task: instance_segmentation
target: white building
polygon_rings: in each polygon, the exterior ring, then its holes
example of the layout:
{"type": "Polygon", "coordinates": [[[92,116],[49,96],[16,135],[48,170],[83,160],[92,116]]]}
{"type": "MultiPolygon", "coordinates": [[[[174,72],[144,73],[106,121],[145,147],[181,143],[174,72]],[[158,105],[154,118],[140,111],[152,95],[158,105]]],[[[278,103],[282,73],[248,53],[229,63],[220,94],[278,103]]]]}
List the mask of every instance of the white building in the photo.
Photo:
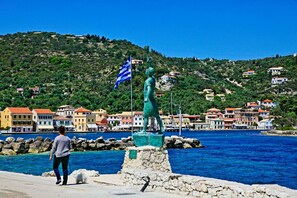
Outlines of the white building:
{"type": "Polygon", "coordinates": [[[111,114],[107,116],[108,125],[112,126],[113,131],[114,130],[117,130],[117,128],[120,124],[121,120],[119,116],[117,115],[119,114],[111,114]]]}
{"type": "Polygon", "coordinates": [[[216,118],[208,120],[210,121],[210,129],[214,130],[219,129],[224,129],[224,119],[219,118],[216,118]]]}
{"type": "Polygon", "coordinates": [[[288,78],[286,77],[273,77],[271,81],[271,84],[282,84],[288,81],[288,78]]]}
{"type": "Polygon", "coordinates": [[[273,119],[264,119],[258,122],[258,129],[264,129],[268,130],[273,129],[273,123],[272,125],[273,119]]]}
{"type": "Polygon", "coordinates": [[[41,131],[52,131],[54,130],[53,123],[53,112],[49,109],[33,109],[32,114],[33,112],[33,123],[34,121],[33,130],[34,130],[38,132],[41,131]]]}
{"type": "Polygon", "coordinates": [[[271,73],[273,75],[280,75],[283,70],[284,72],[284,68],[282,67],[273,67],[268,69],[268,73],[271,73]]]}
{"type": "Polygon", "coordinates": [[[134,117],[133,125],[134,129],[139,130],[137,129],[142,130],[143,126],[143,112],[139,111],[140,112],[134,112],[134,116],[133,119],[134,117]]]}
{"type": "Polygon", "coordinates": [[[63,105],[59,107],[58,108],[56,112],[57,115],[66,117],[71,118],[73,118],[74,113],[75,109],[73,106],[69,105],[63,105]]]}
{"type": "Polygon", "coordinates": [[[53,125],[56,132],[60,126],[64,126],[67,132],[68,131],[75,131],[75,127],[74,126],[71,118],[67,118],[63,116],[57,116],[53,118],[53,125]]]}
{"type": "Polygon", "coordinates": [[[277,105],[277,103],[276,102],[272,102],[272,100],[266,99],[260,104],[264,107],[266,108],[270,108],[278,106],[277,105]]]}
{"type": "Polygon", "coordinates": [[[161,82],[165,83],[170,82],[175,82],[176,81],[175,77],[167,74],[166,74],[162,76],[161,76],[160,80],[161,78],[161,82]]]}

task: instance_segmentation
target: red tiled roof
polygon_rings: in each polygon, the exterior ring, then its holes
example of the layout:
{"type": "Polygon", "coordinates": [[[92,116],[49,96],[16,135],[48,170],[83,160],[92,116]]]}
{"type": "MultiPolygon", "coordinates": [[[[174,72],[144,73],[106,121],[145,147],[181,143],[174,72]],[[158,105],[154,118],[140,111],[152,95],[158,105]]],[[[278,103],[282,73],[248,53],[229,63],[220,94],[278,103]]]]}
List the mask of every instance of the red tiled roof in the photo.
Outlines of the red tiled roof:
{"type": "Polygon", "coordinates": [[[268,113],[270,111],[259,109],[258,112],[261,113],[267,112],[268,113]]]}
{"type": "Polygon", "coordinates": [[[38,114],[53,114],[53,112],[49,109],[34,109],[34,111],[38,114]]]}
{"type": "Polygon", "coordinates": [[[238,109],[236,108],[225,108],[225,110],[233,110],[231,111],[238,109]]]}
{"type": "Polygon", "coordinates": [[[13,114],[32,114],[31,110],[27,107],[7,107],[9,111],[13,114]]]}
{"type": "Polygon", "coordinates": [[[79,108],[74,111],[77,113],[90,112],[92,111],[87,109],[86,109],[82,107],[79,108]]]}
{"type": "Polygon", "coordinates": [[[272,102],[272,100],[266,99],[262,102],[272,102]]]}

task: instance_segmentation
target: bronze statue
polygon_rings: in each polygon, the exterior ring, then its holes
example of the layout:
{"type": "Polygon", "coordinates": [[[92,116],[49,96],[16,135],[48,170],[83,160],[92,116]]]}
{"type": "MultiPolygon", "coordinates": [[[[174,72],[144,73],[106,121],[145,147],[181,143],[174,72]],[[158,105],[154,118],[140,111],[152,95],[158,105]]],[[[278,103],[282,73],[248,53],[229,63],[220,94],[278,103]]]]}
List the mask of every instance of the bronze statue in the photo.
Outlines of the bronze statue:
{"type": "Polygon", "coordinates": [[[164,127],[161,119],[159,113],[157,104],[154,98],[155,80],[154,76],[153,76],[155,72],[154,68],[151,65],[151,59],[148,54],[149,52],[149,47],[147,50],[147,63],[148,69],[147,67],[145,75],[146,73],[147,78],[144,84],[144,108],[143,113],[144,121],[142,133],[143,132],[145,133],[147,128],[148,120],[149,117],[154,117],[157,119],[158,125],[159,123],[161,133],[164,133],[164,127]]]}

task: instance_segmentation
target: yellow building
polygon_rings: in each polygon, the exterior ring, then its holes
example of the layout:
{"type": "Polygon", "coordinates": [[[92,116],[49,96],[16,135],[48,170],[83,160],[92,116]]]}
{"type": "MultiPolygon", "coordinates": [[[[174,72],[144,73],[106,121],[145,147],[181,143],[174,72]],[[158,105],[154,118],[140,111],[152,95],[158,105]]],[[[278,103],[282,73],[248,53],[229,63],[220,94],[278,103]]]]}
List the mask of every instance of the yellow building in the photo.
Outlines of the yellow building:
{"type": "Polygon", "coordinates": [[[103,109],[98,109],[100,110],[93,111],[93,115],[94,113],[96,117],[96,122],[100,122],[104,119],[107,119],[108,113],[107,115],[107,111],[103,109]]]}
{"type": "Polygon", "coordinates": [[[3,129],[7,129],[8,132],[32,132],[33,130],[32,112],[31,111],[29,108],[25,107],[8,107],[3,111],[1,113],[1,126],[3,129]]]}
{"type": "Polygon", "coordinates": [[[73,117],[75,129],[78,133],[78,131],[82,132],[91,131],[97,131],[97,128],[95,114],[92,114],[91,110],[86,109],[82,107],[80,107],[74,111],[74,117],[73,117]]]}

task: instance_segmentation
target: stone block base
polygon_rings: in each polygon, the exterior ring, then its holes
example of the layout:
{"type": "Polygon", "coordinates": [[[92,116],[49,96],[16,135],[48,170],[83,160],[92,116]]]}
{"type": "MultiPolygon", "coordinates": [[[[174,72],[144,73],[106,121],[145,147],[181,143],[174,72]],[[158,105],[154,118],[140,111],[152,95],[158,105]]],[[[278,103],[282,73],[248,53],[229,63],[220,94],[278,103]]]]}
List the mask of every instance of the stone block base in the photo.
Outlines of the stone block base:
{"type": "Polygon", "coordinates": [[[163,147],[164,141],[164,134],[147,133],[143,133],[139,132],[137,133],[135,133],[132,135],[135,146],[146,146],[148,145],[158,147],[160,148],[163,147]]]}
{"type": "Polygon", "coordinates": [[[168,151],[161,148],[159,148],[152,146],[144,146],[140,147],[128,147],[125,154],[124,162],[122,166],[122,170],[124,170],[130,168],[135,168],[145,170],[155,171],[166,172],[171,172],[171,167],[169,161],[168,155],[168,151]]]}

